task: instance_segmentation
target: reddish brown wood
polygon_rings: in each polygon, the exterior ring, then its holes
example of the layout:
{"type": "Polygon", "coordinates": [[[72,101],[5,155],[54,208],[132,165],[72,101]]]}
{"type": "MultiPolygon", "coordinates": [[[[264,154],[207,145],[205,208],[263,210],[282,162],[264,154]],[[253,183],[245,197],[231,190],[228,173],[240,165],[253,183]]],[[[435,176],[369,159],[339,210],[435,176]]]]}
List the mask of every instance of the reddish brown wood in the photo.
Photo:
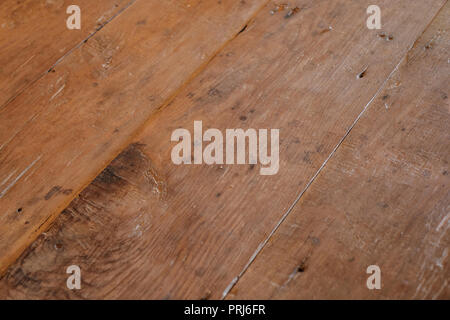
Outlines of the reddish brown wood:
{"type": "Polygon", "coordinates": [[[34,84],[0,111],[0,204],[2,211],[0,217],[0,274],[39,235],[85,186],[89,184],[129,143],[131,138],[152,113],[169,102],[174,94],[211,59],[224,44],[238,33],[265,1],[225,2],[195,1],[188,5],[175,0],[165,1],[138,1],[69,55],[49,73],[34,84]]]}
{"type": "Polygon", "coordinates": [[[85,39],[103,26],[111,19],[133,2],[132,0],[77,0],[76,4],[81,8],[81,30],[69,30],[66,26],[66,21],[69,16],[66,12],[67,7],[74,3],[68,0],[47,0],[43,1],[29,0],[3,0],[0,4],[0,110],[8,102],[39,78],[43,76],[60,58],[67,54],[85,39]]]}
{"type": "MultiPolygon", "coordinates": [[[[270,14],[276,3],[270,2],[251,23],[213,59],[206,69],[177,94],[174,100],[152,117],[142,133],[69,207],[52,228],[28,249],[1,281],[0,292],[1,297],[17,298],[220,298],[241,272],[257,249],[263,246],[264,242],[298,195],[308,184],[364,108],[369,105],[388,77],[445,2],[379,1],[383,10],[384,32],[392,36],[390,41],[365,27],[365,11],[370,1],[321,1],[291,1],[290,7],[300,9],[287,19],[285,12],[270,14]],[[208,166],[204,165],[176,166],[170,160],[172,131],[180,127],[192,130],[193,120],[202,120],[205,128],[281,128],[281,169],[276,176],[259,176],[259,166],[208,166]],[[83,271],[83,290],[70,292],[65,286],[65,267],[77,263],[83,271]],[[364,70],[364,77],[356,77],[364,70]]],[[[248,289],[249,297],[258,296],[248,289]]]]}
{"type": "Polygon", "coordinates": [[[450,197],[449,187],[450,135],[450,111],[448,99],[450,84],[448,54],[450,50],[450,4],[447,3],[432,24],[417,42],[335,154],[231,292],[228,298],[290,299],[450,299],[449,283],[450,275],[448,252],[450,245],[449,219],[450,197]],[[368,290],[366,268],[371,265],[378,265],[381,269],[381,290],[368,290]]]}

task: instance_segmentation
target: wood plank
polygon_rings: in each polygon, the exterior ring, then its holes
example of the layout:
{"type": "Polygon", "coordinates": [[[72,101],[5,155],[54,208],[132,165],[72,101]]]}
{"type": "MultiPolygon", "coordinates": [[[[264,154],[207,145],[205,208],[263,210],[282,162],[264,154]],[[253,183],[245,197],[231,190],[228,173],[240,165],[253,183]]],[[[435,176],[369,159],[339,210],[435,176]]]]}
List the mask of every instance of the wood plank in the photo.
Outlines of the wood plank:
{"type": "Polygon", "coordinates": [[[112,18],[131,4],[131,0],[101,0],[97,1],[85,0],[78,0],[77,4],[81,10],[81,30],[69,30],[66,26],[66,21],[69,16],[66,12],[67,7],[73,3],[68,0],[49,0],[45,1],[25,0],[5,0],[0,3],[0,109],[32,83],[42,76],[61,58],[68,53],[91,34],[102,27],[112,18]]]}
{"type": "Polygon", "coordinates": [[[450,246],[449,218],[450,196],[449,188],[450,134],[449,128],[450,118],[448,98],[450,85],[448,53],[450,49],[449,2],[415,46],[340,147],[322,172],[231,292],[228,298],[294,299],[450,299],[449,285],[450,273],[448,254],[450,246]],[[368,290],[366,268],[371,265],[378,265],[381,269],[381,290],[368,290]]]}
{"type": "Polygon", "coordinates": [[[270,2],[237,38],[231,41],[191,83],[183,89],[168,106],[153,116],[142,133],[70,206],[51,228],[34,243],[1,280],[0,297],[16,298],[220,298],[244,267],[254,253],[308,183],[360,113],[372,100],[389,75],[445,2],[380,1],[383,11],[384,31],[394,36],[392,42],[365,28],[365,13],[370,1],[310,1],[290,1],[291,8],[301,8],[295,15],[285,19],[286,11],[270,15],[276,3],[270,2]],[[178,127],[192,130],[194,120],[202,120],[204,128],[281,128],[280,171],[275,176],[260,176],[259,166],[205,165],[176,166],[171,161],[171,132],[178,127]],[[82,268],[84,288],[78,291],[67,291],[65,267],[75,263],[82,268]],[[355,77],[367,67],[365,77],[355,77]],[[361,19],[354,18],[359,11],[361,19]]]}
{"type": "Polygon", "coordinates": [[[262,5],[265,0],[230,2],[193,1],[188,3],[172,1],[140,1],[130,7],[62,61],[58,66],[0,111],[0,204],[1,208],[0,225],[0,272],[4,270],[52,221],[70,202],[74,196],[98,175],[110,161],[128,145],[130,137],[153,112],[170,100],[177,90],[219,50],[224,43],[237,34],[242,27],[262,5]]]}

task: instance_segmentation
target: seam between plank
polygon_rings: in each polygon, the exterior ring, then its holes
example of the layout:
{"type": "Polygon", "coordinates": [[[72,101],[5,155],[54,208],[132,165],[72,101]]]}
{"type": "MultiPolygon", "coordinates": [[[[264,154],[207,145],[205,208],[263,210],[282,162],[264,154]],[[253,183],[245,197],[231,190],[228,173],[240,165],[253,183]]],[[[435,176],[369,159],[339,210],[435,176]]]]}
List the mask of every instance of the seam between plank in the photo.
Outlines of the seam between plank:
{"type": "MultiPolygon", "coordinates": [[[[217,49],[211,56],[209,59],[202,64],[188,77],[186,81],[182,84],[161,104],[133,134],[130,134],[130,137],[124,145],[112,156],[110,161],[106,161],[105,163],[93,178],[89,178],[86,183],[67,200],[61,203],[37,230],[31,234],[29,243],[17,256],[17,257],[8,262],[6,266],[2,269],[0,265],[0,278],[4,275],[9,268],[20,256],[26,248],[28,248],[42,231],[48,229],[63,210],[68,207],[73,200],[88,186],[89,186],[96,177],[125,149],[127,145],[131,143],[160,112],[170,105],[170,104],[181,91],[201,73],[220,52],[232,41],[241,34],[244,26],[248,26],[257,17],[258,13],[273,0],[266,0],[243,25],[239,26],[238,31],[221,45],[217,49]]],[[[49,72],[69,54],[76,49],[93,36],[107,24],[138,0],[133,0],[133,1],[110,19],[103,25],[58,60],[48,71],[41,75],[41,77],[35,81],[37,81],[49,72]]],[[[3,109],[0,106],[0,111],[3,109]]]]}
{"type": "Polygon", "coordinates": [[[107,20],[101,25],[95,28],[95,30],[69,50],[54,62],[47,71],[45,71],[39,75],[33,80],[28,84],[7,100],[0,108],[0,112],[5,108],[19,96],[27,90],[34,84],[41,79],[50,72],[68,56],[74,51],[84,44],[87,41],[96,34],[114,19],[139,0],[132,0],[116,13],[107,20]]]}
{"type": "Polygon", "coordinates": [[[398,70],[399,66],[404,62],[409,53],[414,47],[419,40],[434,21],[446,4],[449,1],[447,0],[437,12],[430,21],[430,22],[423,30],[406,52],[379,88],[360,113],[334,148],[310,180],[275,226],[265,240],[259,244],[257,248],[250,258],[249,260],[242,270],[230,283],[223,292],[221,299],[224,300],[249,268],[256,258],[289,215],[293,210],[296,205],[312,184],[327,164],[350,133],[359,120],[368,109],[371,104],[385,87],[387,83],[398,70]]]}

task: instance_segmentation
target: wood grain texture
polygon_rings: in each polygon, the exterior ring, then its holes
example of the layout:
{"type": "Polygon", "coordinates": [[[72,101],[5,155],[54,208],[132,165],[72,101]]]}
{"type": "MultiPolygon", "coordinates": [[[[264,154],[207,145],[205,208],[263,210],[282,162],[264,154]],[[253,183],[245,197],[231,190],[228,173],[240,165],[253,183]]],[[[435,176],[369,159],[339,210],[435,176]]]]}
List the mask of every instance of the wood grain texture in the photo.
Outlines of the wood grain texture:
{"type": "Polygon", "coordinates": [[[46,73],[56,62],[90,35],[102,27],[113,17],[123,10],[130,4],[132,0],[100,0],[96,1],[86,0],[75,1],[81,10],[81,30],[69,30],[66,26],[66,21],[69,16],[66,12],[67,7],[74,1],[62,0],[47,0],[43,1],[29,0],[5,0],[0,2],[0,108],[3,108],[5,104],[16,96],[28,86],[46,73]]]}
{"type": "Polygon", "coordinates": [[[237,34],[242,27],[262,5],[264,1],[227,2],[191,1],[189,5],[179,1],[138,1],[69,55],[58,66],[0,111],[0,272],[4,270],[52,221],[70,202],[76,194],[90,182],[128,145],[130,138],[152,113],[171,99],[172,95],[230,39],[237,34]]]}
{"type": "Polygon", "coordinates": [[[141,134],[65,211],[51,228],[28,249],[1,280],[0,296],[4,298],[221,298],[291,205],[330,154],[360,113],[371,101],[391,73],[445,2],[382,1],[385,32],[394,36],[390,42],[365,27],[365,11],[370,1],[335,1],[292,1],[289,6],[301,8],[295,15],[285,19],[286,13],[269,14],[275,3],[271,1],[244,30],[214,58],[206,69],[181,90],[169,105],[153,116],[141,134]],[[175,166],[170,160],[172,131],[178,127],[192,130],[193,120],[202,120],[205,128],[281,128],[280,171],[276,176],[260,176],[257,165],[226,166],[214,165],[175,166]],[[67,291],[65,268],[73,263],[79,265],[83,271],[83,290],[67,291]],[[366,69],[365,77],[357,79],[357,74],[366,69]],[[362,12],[361,19],[355,19],[356,12],[362,12]]]}
{"type": "Polygon", "coordinates": [[[448,99],[450,84],[450,67],[448,59],[450,48],[450,5],[447,4],[407,56],[322,172],[231,292],[228,298],[287,299],[450,299],[449,281],[450,275],[448,252],[450,245],[449,219],[450,199],[449,185],[450,137],[450,111],[448,99]],[[382,290],[368,290],[366,285],[368,265],[378,265],[381,269],[382,290]]]}

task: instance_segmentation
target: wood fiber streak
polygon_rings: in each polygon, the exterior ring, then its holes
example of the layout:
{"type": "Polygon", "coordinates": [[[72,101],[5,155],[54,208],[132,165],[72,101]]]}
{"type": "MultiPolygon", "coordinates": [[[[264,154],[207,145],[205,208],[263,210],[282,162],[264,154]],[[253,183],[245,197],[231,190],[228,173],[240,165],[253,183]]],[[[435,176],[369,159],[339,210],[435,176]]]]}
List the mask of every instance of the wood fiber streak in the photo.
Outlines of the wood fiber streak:
{"type": "MultiPolygon", "coordinates": [[[[47,233],[31,246],[9,270],[0,282],[0,298],[99,298],[220,299],[298,196],[306,186],[360,114],[386,84],[386,80],[442,7],[445,1],[378,1],[383,13],[383,30],[368,30],[365,25],[367,7],[372,3],[368,0],[339,0],[331,1],[301,0],[289,2],[290,8],[299,8],[289,16],[286,10],[270,14],[277,3],[271,2],[260,11],[241,33],[226,45],[204,70],[183,87],[169,104],[152,116],[141,133],[129,146],[65,211],[47,233]],[[263,176],[259,174],[260,165],[174,165],[171,160],[171,133],[178,128],[186,128],[192,132],[194,120],[202,120],[204,129],[217,128],[223,132],[228,128],[280,128],[280,169],[277,175],[263,176]],[[80,265],[83,275],[83,290],[67,291],[65,268],[72,264],[80,265]],[[392,36],[389,40],[380,36],[381,31],[392,36]],[[56,250],[53,243],[62,243],[62,250],[56,250]],[[364,70],[364,77],[356,77],[364,70]]],[[[268,279],[254,273],[253,282],[248,282],[240,297],[253,298],[263,295],[268,279]],[[263,290],[256,292],[249,288],[253,286],[263,290]]],[[[270,259],[261,264],[272,276],[273,266],[286,273],[281,257],[280,262],[270,259]]],[[[345,199],[344,187],[350,193],[352,185],[339,185],[333,190],[345,199]]],[[[333,216],[333,204],[317,217],[333,216]]],[[[342,237],[352,238],[352,229],[347,227],[342,237]]],[[[276,254],[280,256],[290,248],[280,246],[276,254]]],[[[327,240],[310,239],[311,246],[327,240]]],[[[294,255],[292,259],[298,263],[303,256],[294,255]]],[[[309,272],[309,261],[305,261],[305,275],[309,272]]],[[[320,287],[316,291],[325,296],[320,287]]],[[[65,190],[66,184],[58,184],[65,190]]]]}
{"type": "Polygon", "coordinates": [[[242,27],[265,2],[261,0],[216,2],[206,1],[190,1],[189,5],[182,1],[175,0],[153,1],[136,2],[63,60],[54,70],[39,80],[0,111],[0,273],[4,270],[54,219],[86,185],[90,182],[128,145],[131,138],[154,111],[164,105],[191,76],[206,64],[226,42],[237,34],[242,27]]]}
{"type": "Polygon", "coordinates": [[[0,108],[49,70],[57,61],[90,35],[103,26],[113,17],[130,4],[132,0],[77,0],[76,4],[81,8],[81,30],[69,30],[66,26],[66,21],[69,16],[66,12],[67,7],[74,1],[64,0],[47,0],[43,1],[29,0],[3,0],[0,4],[0,108]]]}
{"type": "Polygon", "coordinates": [[[450,246],[449,218],[450,200],[449,184],[450,138],[450,109],[448,99],[450,84],[450,65],[448,59],[450,48],[450,5],[446,4],[432,24],[418,41],[322,172],[231,292],[228,298],[288,299],[450,299],[449,285],[450,273],[448,253],[450,246]],[[371,265],[378,265],[381,270],[381,290],[368,290],[366,268],[371,265]]]}

